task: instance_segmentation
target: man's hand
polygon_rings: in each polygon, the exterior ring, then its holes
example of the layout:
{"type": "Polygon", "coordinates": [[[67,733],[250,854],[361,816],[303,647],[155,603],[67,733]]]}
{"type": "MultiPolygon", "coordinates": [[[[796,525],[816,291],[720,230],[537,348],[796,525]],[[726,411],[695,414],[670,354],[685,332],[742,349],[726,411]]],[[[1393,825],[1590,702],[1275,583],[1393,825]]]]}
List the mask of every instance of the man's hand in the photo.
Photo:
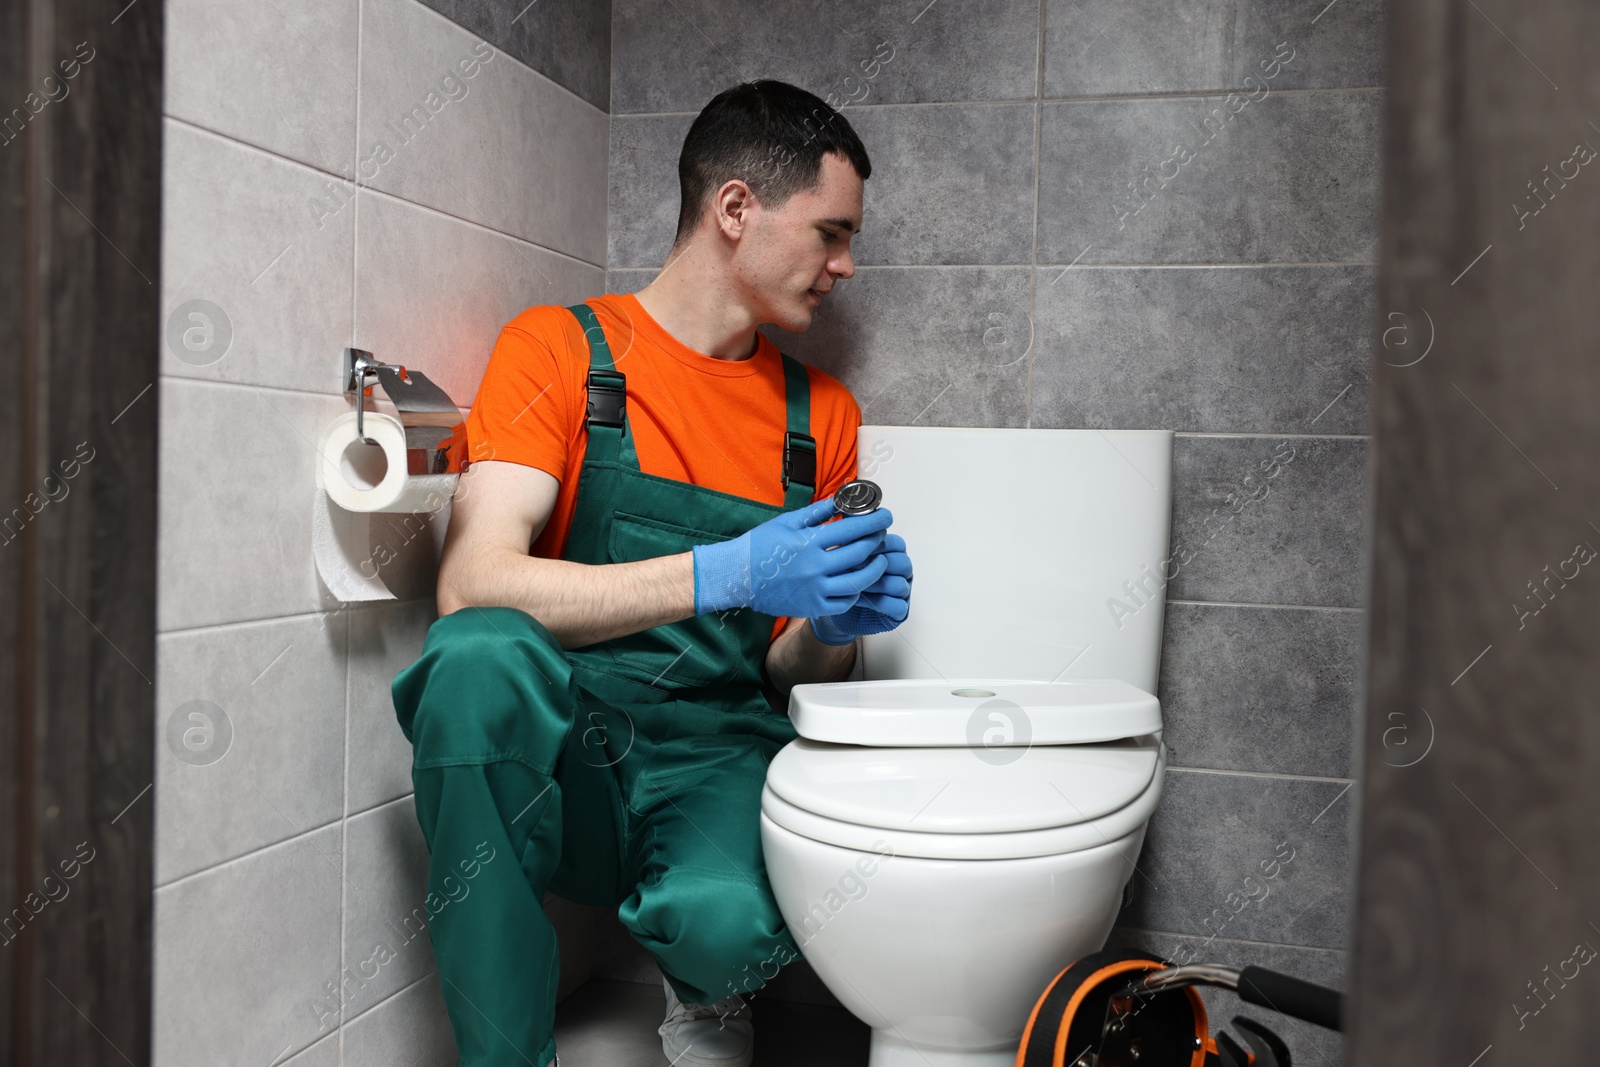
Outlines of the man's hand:
{"type": "Polygon", "coordinates": [[[864,590],[854,606],[839,614],[809,619],[813,632],[821,643],[835,646],[853,643],[856,637],[886,632],[894,629],[909,616],[909,602],[913,571],[903,538],[894,534],[886,534],[880,557],[888,562],[883,576],[864,590]]]}
{"type": "Polygon", "coordinates": [[[775,616],[803,617],[835,614],[853,608],[862,592],[881,578],[887,566],[882,553],[885,532],[893,518],[887,509],[828,522],[837,512],[830,498],[778,515],[734,539],[695,547],[695,610],[698,615],[745,606],[775,616]]]}

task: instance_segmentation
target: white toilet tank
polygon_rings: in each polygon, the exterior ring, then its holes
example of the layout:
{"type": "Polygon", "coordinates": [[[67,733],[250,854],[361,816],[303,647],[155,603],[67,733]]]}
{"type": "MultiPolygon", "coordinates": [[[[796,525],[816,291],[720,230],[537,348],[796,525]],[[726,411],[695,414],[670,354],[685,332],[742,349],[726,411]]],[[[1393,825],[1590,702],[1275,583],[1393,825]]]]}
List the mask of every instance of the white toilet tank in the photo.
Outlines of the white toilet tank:
{"type": "Polygon", "coordinates": [[[859,430],[858,476],[877,482],[894,517],[892,531],[904,537],[914,570],[910,617],[894,631],[862,639],[865,679],[1010,679],[1036,681],[1115,678],[1155,694],[1158,676],[1166,585],[1177,565],[1169,559],[1173,432],[887,426],[863,426],[859,430]]]}

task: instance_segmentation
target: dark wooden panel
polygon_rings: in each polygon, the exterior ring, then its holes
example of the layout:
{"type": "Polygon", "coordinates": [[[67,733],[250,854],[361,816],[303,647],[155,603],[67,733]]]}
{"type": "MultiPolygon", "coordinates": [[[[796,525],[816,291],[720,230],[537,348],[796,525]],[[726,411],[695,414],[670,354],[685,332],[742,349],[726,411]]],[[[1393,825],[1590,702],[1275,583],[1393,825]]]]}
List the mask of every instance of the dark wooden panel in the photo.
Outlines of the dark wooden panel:
{"type": "Polygon", "coordinates": [[[1373,380],[1375,532],[1349,1060],[1355,1065],[1588,1064],[1600,1046],[1600,964],[1580,961],[1600,938],[1600,862],[1594,826],[1600,813],[1600,562],[1579,562],[1600,540],[1596,463],[1600,440],[1600,160],[1586,161],[1600,141],[1600,71],[1593,58],[1600,14],[1592,0],[1391,0],[1379,310],[1384,340],[1373,380]]]}
{"type": "MultiPolygon", "coordinates": [[[[21,422],[24,361],[18,357],[24,346],[23,159],[15,144],[0,145],[0,317],[0,481],[0,517],[21,499],[23,430],[21,422]]],[[[14,904],[21,884],[17,862],[22,836],[19,696],[21,691],[20,648],[23,560],[17,544],[0,545],[0,921],[14,904]]],[[[25,93],[26,67],[21,61],[25,24],[23,4],[0,4],[0,101],[20,101],[25,93]]],[[[12,944],[0,950],[0,1039],[0,1065],[18,1064],[15,1042],[18,961],[5,954],[21,954],[25,946],[12,944]]]]}
{"type": "Polygon", "coordinates": [[[5,5],[0,39],[1,141],[0,341],[6,348],[0,403],[0,601],[4,606],[4,788],[0,805],[0,916],[14,918],[0,956],[5,994],[3,1064],[147,1064],[150,1056],[154,672],[160,200],[161,2],[30,0],[5,5]]]}

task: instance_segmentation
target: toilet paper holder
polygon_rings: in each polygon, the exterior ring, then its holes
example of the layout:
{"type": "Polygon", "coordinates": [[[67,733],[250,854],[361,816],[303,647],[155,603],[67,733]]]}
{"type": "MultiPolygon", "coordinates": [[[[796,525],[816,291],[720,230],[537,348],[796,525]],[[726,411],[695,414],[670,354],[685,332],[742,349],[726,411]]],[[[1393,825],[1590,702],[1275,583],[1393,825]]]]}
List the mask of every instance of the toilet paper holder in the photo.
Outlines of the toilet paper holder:
{"type": "Polygon", "coordinates": [[[381,362],[369,351],[346,347],[343,356],[343,378],[345,395],[356,398],[357,439],[368,444],[377,444],[364,433],[364,402],[372,385],[368,379],[373,377],[396,408],[405,433],[408,474],[459,473],[458,468],[452,464],[447,443],[462,420],[461,411],[443,390],[419,371],[408,371],[407,367],[381,362]]]}

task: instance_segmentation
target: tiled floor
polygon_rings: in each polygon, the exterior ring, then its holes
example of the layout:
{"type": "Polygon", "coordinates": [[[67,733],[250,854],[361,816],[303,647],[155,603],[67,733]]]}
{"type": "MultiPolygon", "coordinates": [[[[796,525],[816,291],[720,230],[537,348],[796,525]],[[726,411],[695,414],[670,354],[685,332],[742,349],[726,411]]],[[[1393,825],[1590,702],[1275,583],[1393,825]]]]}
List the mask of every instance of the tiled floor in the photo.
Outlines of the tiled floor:
{"type": "MultiPolygon", "coordinates": [[[[657,1031],[665,1015],[665,994],[660,987],[595,978],[590,980],[557,1007],[555,1035],[562,1067],[664,1067],[668,1064],[657,1031]]],[[[869,1028],[842,1009],[775,1000],[763,1000],[759,994],[751,999],[756,1037],[755,1067],[865,1067],[868,1059],[869,1028]]]]}

